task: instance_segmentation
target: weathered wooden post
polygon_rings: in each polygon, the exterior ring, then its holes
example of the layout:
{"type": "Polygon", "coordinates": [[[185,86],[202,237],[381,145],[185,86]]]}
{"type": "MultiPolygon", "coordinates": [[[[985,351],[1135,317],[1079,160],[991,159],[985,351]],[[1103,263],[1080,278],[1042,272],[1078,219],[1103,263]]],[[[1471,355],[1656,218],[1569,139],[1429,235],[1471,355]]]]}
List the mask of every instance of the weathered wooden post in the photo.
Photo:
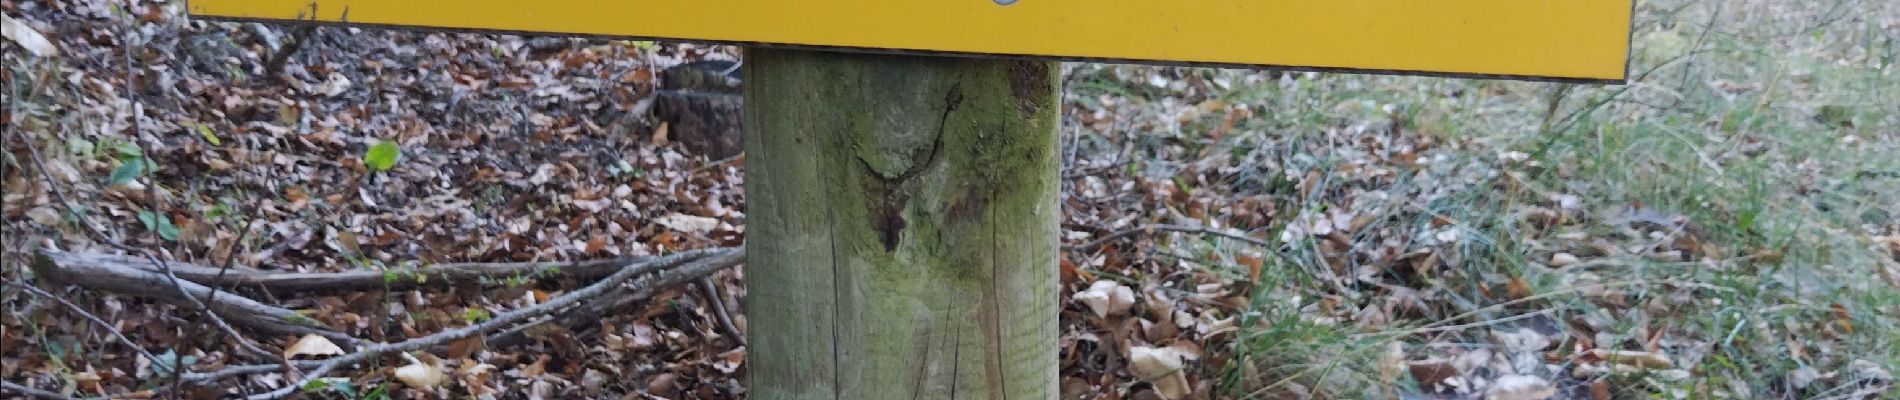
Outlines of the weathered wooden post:
{"type": "Polygon", "coordinates": [[[1625,79],[1631,0],[1368,0],[1351,2],[942,0],[938,1],[836,0],[625,1],[439,0],[194,0],[191,14],[226,19],[658,38],[753,44],[745,56],[749,319],[751,396],[758,399],[1056,398],[1057,129],[1058,91],[1052,59],[1099,59],[1395,73],[1613,82],[1625,79]]]}
{"type": "Polygon", "coordinates": [[[1057,68],[1047,61],[852,54],[754,48],[746,51],[747,212],[751,395],[761,398],[840,399],[952,398],[1047,399],[1056,396],[1057,238],[1057,68]]]}

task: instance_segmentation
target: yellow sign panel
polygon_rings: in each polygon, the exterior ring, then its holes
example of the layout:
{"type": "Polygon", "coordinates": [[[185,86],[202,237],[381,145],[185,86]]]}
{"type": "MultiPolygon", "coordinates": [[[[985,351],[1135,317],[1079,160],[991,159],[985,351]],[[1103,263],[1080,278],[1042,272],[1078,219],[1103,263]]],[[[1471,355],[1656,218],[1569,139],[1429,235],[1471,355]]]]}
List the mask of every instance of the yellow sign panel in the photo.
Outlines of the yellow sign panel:
{"type": "Polygon", "coordinates": [[[228,19],[288,20],[410,27],[651,38],[750,44],[766,44],[1165,63],[1186,63],[1344,70],[1366,72],[1548,78],[1589,81],[1624,80],[1633,0],[500,0],[192,0],[188,7],[195,16],[228,19]]]}

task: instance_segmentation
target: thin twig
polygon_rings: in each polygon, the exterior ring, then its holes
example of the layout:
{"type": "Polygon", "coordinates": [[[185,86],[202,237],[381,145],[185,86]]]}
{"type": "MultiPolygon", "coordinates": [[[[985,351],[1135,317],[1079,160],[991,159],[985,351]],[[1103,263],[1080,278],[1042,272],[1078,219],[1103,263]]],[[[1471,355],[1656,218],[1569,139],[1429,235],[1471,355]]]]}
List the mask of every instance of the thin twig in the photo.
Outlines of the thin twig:
{"type": "Polygon", "coordinates": [[[1540,310],[1506,317],[1463,324],[1422,328],[1398,331],[1380,332],[1380,334],[1388,334],[1402,336],[1415,334],[1463,330],[1494,325],[1541,316],[1545,316],[1563,310],[1562,308],[1549,308],[1540,310]]]}
{"type": "Polygon", "coordinates": [[[84,214],[80,213],[74,203],[68,199],[62,188],[51,174],[44,161],[37,149],[37,145],[30,138],[21,138],[36,168],[40,172],[48,190],[67,213],[78,219],[78,223],[95,242],[107,245],[128,252],[136,252],[136,250],[115,242],[94,227],[84,219],[84,214]]]}
{"type": "MultiPolygon", "coordinates": [[[[121,37],[123,52],[125,94],[131,111],[132,143],[139,148],[140,157],[136,162],[146,163],[145,168],[147,206],[152,216],[152,224],[149,234],[155,246],[164,242],[159,232],[166,216],[161,205],[157,190],[159,183],[150,168],[154,163],[151,159],[152,154],[145,149],[142,139],[142,107],[138,93],[140,89],[135,80],[131,41],[134,35],[128,34],[121,37]]],[[[271,353],[260,348],[239,333],[204,302],[190,295],[167,263],[147,249],[145,256],[159,265],[176,290],[201,311],[205,313],[225,334],[231,336],[239,345],[241,349],[255,355],[270,357],[271,353]]],[[[213,299],[219,287],[211,286],[205,298],[213,299]]],[[[176,370],[182,369],[183,357],[175,357],[176,370]]],[[[173,390],[177,391],[179,384],[178,375],[174,374],[173,390]]],[[[133,0],[126,2],[129,12],[136,4],[133,0]]],[[[136,28],[136,20],[128,23],[128,29],[136,28]]]]}
{"type": "Polygon", "coordinates": [[[1116,232],[1071,248],[1072,250],[1085,251],[1090,251],[1110,241],[1139,233],[1155,231],[1166,231],[1212,235],[1244,242],[1266,248],[1271,252],[1273,245],[1269,242],[1240,233],[1218,230],[1196,226],[1153,224],[1116,232]]]}
{"type": "MultiPolygon", "coordinates": [[[[216,324],[227,334],[233,335],[246,350],[265,356],[271,356],[270,353],[256,347],[241,336],[237,336],[235,330],[214,313],[209,312],[210,308],[206,304],[198,302],[198,298],[185,293],[182,287],[175,284],[177,280],[167,263],[158,258],[145,249],[134,248],[113,240],[84,220],[74,203],[66,196],[62,187],[51,174],[42,156],[37,150],[37,145],[23,138],[31,158],[50,192],[69,214],[82,218],[78,223],[95,242],[129,253],[138,254],[154,265],[159,266],[193,305],[207,312],[216,324]]],[[[154,224],[159,216],[154,210],[154,224]]]]}
{"type": "Polygon", "coordinates": [[[288,360],[281,364],[259,364],[227,366],[216,371],[200,373],[188,372],[184,374],[184,379],[201,385],[232,377],[254,374],[267,373],[281,373],[293,368],[300,371],[321,367],[326,362],[321,360],[288,360]]]}
{"type": "Polygon", "coordinates": [[[737,328],[723,301],[723,297],[709,275],[708,277],[700,277],[696,282],[709,300],[709,305],[715,312],[720,327],[731,337],[738,346],[747,346],[747,341],[744,332],[737,328]]]}
{"type": "Polygon", "coordinates": [[[1235,240],[1262,247],[1262,253],[1270,254],[1284,263],[1291,265],[1299,265],[1291,257],[1276,250],[1273,244],[1265,240],[1249,236],[1243,233],[1196,226],[1157,224],[1151,224],[1112,233],[1095,240],[1073,247],[1067,247],[1068,250],[1087,252],[1095,249],[1110,241],[1143,232],[1164,231],[1209,235],[1235,240]]]}
{"type": "MultiPolygon", "coordinates": [[[[210,288],[202,302],[208,306],[215,305],[217,289],[222,286],[226,274],[232,265],[236,255],[240,252],[239,248],[254,226],[257,219],[253,219],[243,225],[239,234],[232,243],[232,247],[224,259],[219,265],[218,272],[211,282],[204,284],[210,288]]],[[[249,210],[260,210],[262,196],[255,196],[253,203],[249,210]]],[[[221,331],[219,336],[214,338],[213,343],[224,340],[221,331]]],[[[236,339],[242,341],[242,337],[236,339]]]]}
{"type": "MultiPolygon", "coordinates": [[[[552,321],[570,329],[597,325],[601,318],[611,311],[622,309],[633,302],[647,299],[657,294],[660,289],[689,283],[696,279],[730,267],[743,261],[742,259],[728,259],[721,262],[690,262],[664,269],[652,275],[639,278],[633,282],[610,290],[595,299],[591,299],[561,312],[552,321]]],[[[506,347],[521,344],[529,339],[528,332],[535,324],[525,324],[487,335],[485,339],[489,347],[506,347]]]]}
{"type": "Polygon", "coordinates": [[[158,361],[160,359],[126,336],[115,326],[75,304],[68,301],[61,297],[45,291],[25,282],[14,281],[10,282],[34,295],[55,301],[84,318],[103,328],[114,337],[136,351],[149,360],[158,361]]]}
{"type": "MultiPolygon", "coordinates": [[[[255,227],[255,223],[262,218],[254,218],[242,225],[242,229],[232,243],[233,249],[226,254],[225,259],[219,263],[218,272],[211,282],[203,283],[214,289],[207,293],[203,302],[208,305],[214,304],[215,295],[219,292],[215,289],[222,286],[227,273],[233,264],[235,257],[240,251],[236,246],[241,246],[244,241],[255,227]]],[[[264,196],[254,196],[250,210],[256,210],[260,209],[264,196]]],[[[265,178],[268,179],[268,173],[265,178]]]]}
{"type": "MultiPolygon", "coordinates": [[[[202,297],[211,288],[186,280],[178,280],[174,286],[160,271],[119,262],[96,260],[97,254],[60,252],[49,249],[41,249],[30,266],[38,277],[61,283],[72,284],[88,288],[157,298],[185,310],[191,308],[188,301],[202,297]],[[173,292],[173,288],[183,288],[185,293],[173,292]]],[[[249,299],[240,295],[232,294],[225,297],[211,309],[249,327],[271,334],[290,334],[295,335],[316,334],[354,346],[361,341],[344,334],[315,326],[302,313],[249,299]]]]}
{"type": "MultiPolygon", "coordinates": [[[[586,287],[573,291],[540,304],[502,314],[484,322],[396,343],[369,345],[353,353],[328,360],[296,382],[266,393],[246,397],[251,400],[264,400],[277,399],[290,394],[340,367],[356,364],[387,353],[413,351],[488,332],[568,307],[583,300],[596,297],[634,278],[657,270],[658,263],[642,265],[650,268],[627,268],[586,287]]],[[[678,253],[666,258],[700,258],[693,263],[726,263],[745,258],[745,250],[741,248],[721,250],[701,250],[678,253]]]]}
{"type": "Polygon", "coordinates": [[[26,396],[44,399],[65,400],[71,400],[75,398],[57,393],[33,388],[7,381],[0,381],[0,391],[8,391],[21,394],[26,396]]]}
{"type": "MultiPolygon", "coordinates": [[[[127,0],[125,4],[126,26],[119,39],[122,53],[124,91],[130,112],[129,116],[132,128],[130,141],[138,147],[140,156],[135,162],[142,163],[139,168],[149,175],[154,164],[141,142],[142,126],[141,116],[142,110],[138,94],[139,88],[134,79],[132,42],[137,35],[136,22],[129,17],[135,13],[136,4],[135,0],[127,0]]],[[[157,180],[148,178],[146,189],[150,212],[152,216],[149,232],[155,246],[162,241],[159,232],[164,217],[159,209],[156,192],[157,180]]],[[[179,393],[182,382],[181,374],[173,373],[171,377],[171,390],[179,393]]],[[[182,356],[173,356],[171,371],[181,371],[184,365],[182,356]]],[[[200,303],[199,307],[215,320],[222,322],[218,317],[200,303]]],[[[176,285],[175,277],[173,282],[183,294],[183,287],[176,285]]],[[[197,303],[188,293],[184,293],[186,297],[197,303]]],[[[169,272],[169,266],[161,267],[169,272]]],[[[150,257],[151,250],[147,250],[146,254],[150,257]]]]}

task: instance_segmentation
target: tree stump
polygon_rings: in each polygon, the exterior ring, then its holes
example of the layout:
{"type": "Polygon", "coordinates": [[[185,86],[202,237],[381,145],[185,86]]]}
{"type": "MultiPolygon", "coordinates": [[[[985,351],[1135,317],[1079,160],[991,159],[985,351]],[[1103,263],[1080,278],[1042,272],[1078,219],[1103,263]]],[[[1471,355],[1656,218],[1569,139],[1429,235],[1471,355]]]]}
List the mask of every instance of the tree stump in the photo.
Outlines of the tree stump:
{"type": "Polygon", "coordinates": [[[742,153],[742,100],[739,64],[729,61],[698,61],[679,65],[665,70],[660,80],[662,87],[656,93],[653,111],[658,120],[667,123],[671,139],[682,144],[689,150],[716,160],[736,156],[742,153]]]}

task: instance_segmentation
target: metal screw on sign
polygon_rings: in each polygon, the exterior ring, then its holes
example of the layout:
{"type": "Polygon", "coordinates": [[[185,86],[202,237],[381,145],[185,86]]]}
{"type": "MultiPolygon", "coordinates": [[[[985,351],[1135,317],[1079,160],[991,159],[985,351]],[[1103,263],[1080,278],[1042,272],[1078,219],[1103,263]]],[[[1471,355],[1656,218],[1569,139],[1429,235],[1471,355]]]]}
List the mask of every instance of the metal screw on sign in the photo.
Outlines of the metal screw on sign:
{"type": "Polygon", "coordinates": [[[1006,6],[1014,4],[1017,0],[994,0],[995,3],[999,5],[1006,6]]]}

